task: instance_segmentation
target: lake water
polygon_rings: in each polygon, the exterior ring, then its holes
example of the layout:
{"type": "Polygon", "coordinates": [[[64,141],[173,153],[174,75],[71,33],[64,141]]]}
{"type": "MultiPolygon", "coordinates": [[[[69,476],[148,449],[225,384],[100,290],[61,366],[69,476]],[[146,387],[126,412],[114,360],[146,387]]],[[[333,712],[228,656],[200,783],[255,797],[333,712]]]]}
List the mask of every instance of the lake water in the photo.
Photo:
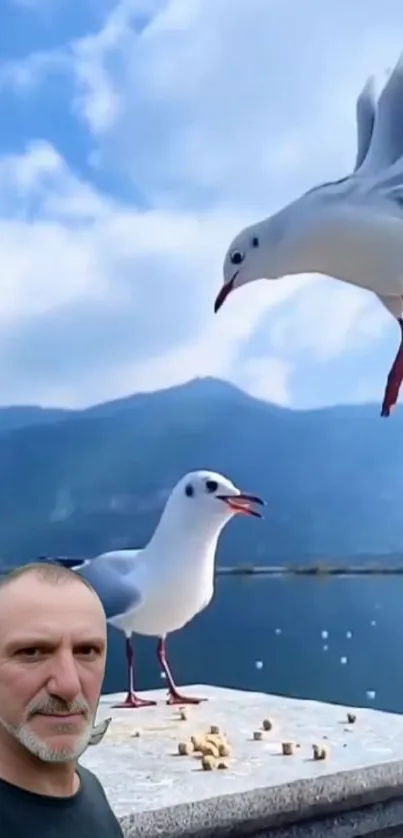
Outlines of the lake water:
{"type": "MultiPolygon", "coordinates": [[[[180,632],[170,636],[167,647],[170,663],[178,683],[205,683],[343,703],[358,706],[369,706],[403,713],[403,577],[333,577],[307,578],[291,576],[226,577],[217,578],[215,597],[207,610],[180,632]]],[[[154,639],[135,637],[137,684],[139,690],[164,685],[156,658],[154,639]]],[[[108,692],[126,690],[124,636],[112,629],[104,690],[108,692]]]]}

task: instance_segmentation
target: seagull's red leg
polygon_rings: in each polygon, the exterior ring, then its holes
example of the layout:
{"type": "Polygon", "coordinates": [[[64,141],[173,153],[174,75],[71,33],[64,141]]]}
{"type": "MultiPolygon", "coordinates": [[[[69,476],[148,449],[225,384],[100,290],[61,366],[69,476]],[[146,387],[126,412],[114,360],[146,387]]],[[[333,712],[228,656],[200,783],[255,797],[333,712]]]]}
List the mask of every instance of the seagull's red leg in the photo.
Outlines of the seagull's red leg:
{"type": "Polygon", "coordinates": [[[208,699],[204,698],[198,698],[190,696],[184,696],[179,693],[174,681],[171,671],[166,658],[166,647],[165,638],[161,638],[158,642],[157,653],[160,664],[166,676],[168,682],[169,696],[167,703],[171,705],[178,704],[198,704],[208,699]]]}
{"type": "Polygon", "coordinates": [[[128,671],[128,692],[125,700],[121,703],[113,706],[116,708],[136,708],[156,705],[157,702],[149,700],[143,699],[136,695],[134,688],[134,655],[132,643],[130,637],[126,637],[126,652],[128,671]]]}
{"type": "Polygon", "coordinates": [[[381,416],[389,417],[391,408],[396,404],[398,397],[400,388],[403,378],[403,319],[398,317],[398,321],[401,332],[401,337],[399,349],[391,369],[388,376],[382,407],[381,416]]]}

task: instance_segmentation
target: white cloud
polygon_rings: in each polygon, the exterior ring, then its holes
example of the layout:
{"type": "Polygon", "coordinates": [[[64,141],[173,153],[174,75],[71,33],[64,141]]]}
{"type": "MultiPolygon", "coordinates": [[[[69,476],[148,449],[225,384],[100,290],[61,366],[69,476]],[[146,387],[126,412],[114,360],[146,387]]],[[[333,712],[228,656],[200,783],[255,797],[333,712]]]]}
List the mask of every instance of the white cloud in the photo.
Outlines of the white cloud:
{"type": "Polygon", "coordinates": [[[272,343],[276,351],[290,358],[301,350],[308,350],[319,362],[325,362],[338,356],[343,352],[359,348],[371,338],[379,336],[385,327],[391,322],[387,312],[383,312],[377,298],[365,290],[335,282],[328,279],[317,278],[307,293],[301,290],[294,296],[292,306],[283,306],[275,316],[271,331],[272,343]]]}
{"type": "Polygon", "coordinates": [[[173,0],[158,4],[160,11],[143,31],[135,32],[132,26],[132,2],[123,2],[112,12],[102,32],[81,41],[75,48],[75,70],[81,91],[80,104],[83,117],[102,138],[105,161],[119,152],[136,182],[156,201],[186,201],[190,188],[200,192],[192,197],[241,202],[253,211],[269,211],[289,195],[310,184],[314,178],[351,165],[355,151],[355,98],[367,75],[391,61],[402,48],[395,18],[403,19],[403,12],[389,0],[393,18],[380,11],[375,1],[359,0],[355,15],[347,1],[334,8],[322,7],[317,0],[311,0],[298,10],[293,7],[293,26],[288,18],[292,1],[240,0],[235,9],[232,0],[217,0],[208,4],[202,0],[173,0]],[[346,59],[346,23],[353,48],[352,58],[346,59]],[[98,112],[105,114],[111,96],[114,102],[107,119],[98,120],[98,112]]]}
{"type": "Polygon", "coordinates": [[[124,393],[132,388],[153,389],[162,384],[176,383],[195,374],[228,374],[239,341],[249,336],[261,316],[266,289],[264,285],[247,300],[238,298],[219,319],[213,317],[212,304],[221,277],[214,267],[221,259],[222,240],[242,219],[210,212],[206,215],[152,210],[143,213],[103,198],[73,175],[53,149],[42,144],[32,146],[24,157],[3,158],[0,170],[1,201],[0,244],[2,255],[3,284],[0,305],[0,378],[3,382],[4,401],[38,397],[45,403],[59,401],[78,404],[124,393]],[[33,223],[28,214],[34,201],[39,217],[33,223]],[[18,194],[18,211],[13,211],[12,200],[18,194]]]}
{"type": "Polygon", "coordinates": [[[3,279],[0,306],[0,366],[2,401],[37,399],[47,403],[82,404],[140,389],[153,389],[206,373],[227,377],[255,393],[285,404],[293,404],[292,375],[305,352],[312,362],[326,362],[370,342],[384,332],[391,319],[366,292],[309,277],[274,284],[258,283],[233,295],[216,318],[211,309],[221,281],[221,262],[229,240],[244,224],[274,210],[315,182],[343,174],[353,163],[355,152],[355,98],[367,75],[393,63],[400,50],[399,34],[403,11],[397,0],[386,0],[381,9],[375,0],[359,0],[354,7],[345,0],[331,8],[313,0],[297,6],[289,0],[217,0],[210,2],[199,0],[120,0],[108,14],[101,30],[55,50],[28,54],[24,60],[6,65],[0,75],[0,86],[23,102],[35,96],[55,72],[71,82],[63,106],[81,120],[74,130],[92,132],[88,159],[72,168],[47,138],[28,143],[24,152],[0,156],[0,241],[3,279]],[[113,193],[97,185],[100,174],[113,184],[113,193]],[[260,337],[251,354],[244,350],[258,333],[260,337]],[[140,195],[140,205],[133,205],[132,195],[140,195]]]}
{"type": "Polygon", "coordinates": [[[251,359],[244,362],[241,367],[241,375],[236,375],[230,376],[234,383],[240,385],[252,395],[256,397],[276,403],[285,406],[289,406],[292,401],[289,378],[290,370],[290,365],[283,360],[277,357],[269,357],[267,356],[263,358],[251,359]]]}

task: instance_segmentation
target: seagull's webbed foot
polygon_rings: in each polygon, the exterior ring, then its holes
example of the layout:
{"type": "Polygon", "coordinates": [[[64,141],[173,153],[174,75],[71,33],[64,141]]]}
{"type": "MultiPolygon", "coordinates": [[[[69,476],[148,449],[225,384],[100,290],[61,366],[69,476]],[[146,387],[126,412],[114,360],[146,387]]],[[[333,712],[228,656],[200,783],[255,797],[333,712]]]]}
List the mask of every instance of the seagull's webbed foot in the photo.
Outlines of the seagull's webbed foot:
{"type": "Polygon", "coordinates": [[[169,705],[197,705],[204,701],[207,701],[207,698],[199,698],[191,696],[187,696],[183,695],[176,690],[169,689],[169,697],[166,703],[169,705]]]}
{"type": "Polygon", "coordinates": [[[381,417],[388,417],[392,408],[397,403],[400,387],[403,380],[403,319],[398,319],[401,331],[401,340],[398,352],[388,376],[381,413],[381,417]]]}
{"type": "Polygon", "coordinates": [[[114,708],[138,708],[143,707],[154,706],[158,703],[155,701],[146,699],[142,699],[133,692],[128,692],[125,700],[121,703],[111,706],[114,708]]]}

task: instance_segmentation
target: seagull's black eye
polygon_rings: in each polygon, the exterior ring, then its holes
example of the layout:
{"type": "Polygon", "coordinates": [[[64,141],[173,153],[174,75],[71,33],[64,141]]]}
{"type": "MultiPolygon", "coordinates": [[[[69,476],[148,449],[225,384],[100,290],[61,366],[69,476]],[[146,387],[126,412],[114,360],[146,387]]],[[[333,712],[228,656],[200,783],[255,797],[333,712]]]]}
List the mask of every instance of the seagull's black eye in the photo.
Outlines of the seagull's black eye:
{"type": "Polygon", "coordinates": [[[206,484],[206,488],[207,492],[211,493],[215,493],[216,492],[218,488],[218,484],[216,481],[212,480],[207,480],[205,486],[206,484]]]}
{"type": "Polygon", "coordinates": [[[188,497],[192,497],[194,494],[194,489],[192,485],[191,484],[187,484],[185,488],[185,495],[188,497]]]}
{"type": "Polygon", "coordinates": [[[230,257],[231,261],[232,264],[237,265],[241,264],[244,258],[244,254],[240,251],[236,250],[232,252],[230,257]]]}
{"type": "Polygon", "coordinates": [[[257,236],[254,236],[252,239],[252,247],[256,248],[259,247],[259,240],[257,236]]]}

